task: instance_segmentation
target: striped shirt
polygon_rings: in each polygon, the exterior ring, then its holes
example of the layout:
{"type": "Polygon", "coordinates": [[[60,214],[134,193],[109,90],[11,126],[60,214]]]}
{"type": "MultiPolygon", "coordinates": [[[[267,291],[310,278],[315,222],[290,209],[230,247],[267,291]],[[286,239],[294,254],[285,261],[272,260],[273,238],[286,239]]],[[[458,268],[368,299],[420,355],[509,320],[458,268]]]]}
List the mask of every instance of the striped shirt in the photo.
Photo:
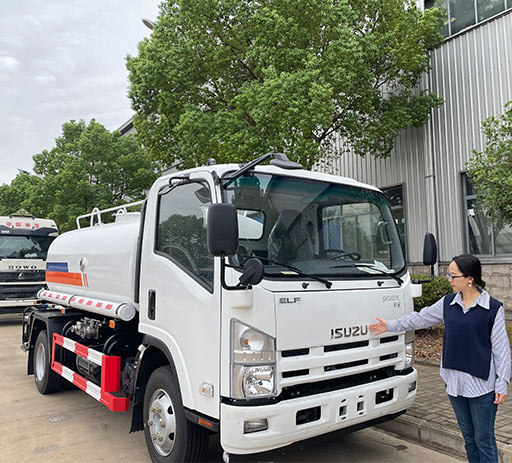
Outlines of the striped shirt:
{"type": "MultiPolygon", "coordinates": [[[[507,394],[507,387],[510,381],[511,367],[511,360],[510,347],[505,325],[504,309],[502,305],[497,312],[491,334],[491,360],[489,377],[486,381],[461,371],[443,368],[441,363],[440,374],[446,385],[446,391],[450,396],[477,397],[493,391],[497,393],[507,394]]],[[[443,322],[443,298],[431,306],[423,308],[420,312],[413,312],[396,320],[388,320],[387,325],[388,331],[395,332],[401,331],[423,329],[443,322]]],[[[459,304],[466,313],[477,305],[489,310],[490,295],[484,290],[473,304],[466,308],[462,301],[461,293],[457,293],[450,305],[459,304]]]]}

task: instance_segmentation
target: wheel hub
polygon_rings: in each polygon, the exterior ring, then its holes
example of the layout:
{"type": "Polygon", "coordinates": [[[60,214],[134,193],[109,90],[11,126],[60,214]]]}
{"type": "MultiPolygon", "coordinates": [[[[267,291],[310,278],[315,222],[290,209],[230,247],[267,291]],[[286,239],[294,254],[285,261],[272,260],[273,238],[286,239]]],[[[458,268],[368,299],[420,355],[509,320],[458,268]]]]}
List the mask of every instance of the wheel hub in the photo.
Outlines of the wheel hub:
{"type": "Polygon", "coordinates": [[[44,345],[41,343],[38,345],[34,354],[35,356],[35,375],[38,382],[40,382],[43,380],[45,367],[46,363],[46,354],[44,345]]]}
{"type": "Polygon", "coordinates": [[[153,446],[160,455],[165,456],[169,455],[173,450],[175,443],[176,421],[173,404],[169,396],[165,390],[161,389],[157,389],[152,395],[149,406],[148,420],[147,424],[149,429],[153,446]]]}

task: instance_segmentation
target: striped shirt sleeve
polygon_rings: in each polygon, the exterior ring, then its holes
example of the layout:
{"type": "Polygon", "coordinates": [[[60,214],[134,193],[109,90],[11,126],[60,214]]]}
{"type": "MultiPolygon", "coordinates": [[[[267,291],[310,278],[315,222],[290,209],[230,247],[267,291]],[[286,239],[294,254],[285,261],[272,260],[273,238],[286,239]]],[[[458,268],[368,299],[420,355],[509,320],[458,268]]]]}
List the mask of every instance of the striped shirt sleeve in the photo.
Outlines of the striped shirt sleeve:
{"type": "Polygon", "coordinates": [[[507,394],[507,387],[510,382],[511,368],[511,359],[510,346],[506,330],[503,305],[497,312],[491,334],[491,338],[492,352],[495,365],[496,373],[495,392],[505,394],[507,394]]]}
{"type": "Polygon", "coordinates": [[[419,312],[413,312],[396,320],[391,320],[387,321],[387,327],[388,331],[394,332],[410,330],[415,330],[427,328],[443,322],[443,312],[444,298],[442,298],[432,305],[424,308],[419,312]]]}

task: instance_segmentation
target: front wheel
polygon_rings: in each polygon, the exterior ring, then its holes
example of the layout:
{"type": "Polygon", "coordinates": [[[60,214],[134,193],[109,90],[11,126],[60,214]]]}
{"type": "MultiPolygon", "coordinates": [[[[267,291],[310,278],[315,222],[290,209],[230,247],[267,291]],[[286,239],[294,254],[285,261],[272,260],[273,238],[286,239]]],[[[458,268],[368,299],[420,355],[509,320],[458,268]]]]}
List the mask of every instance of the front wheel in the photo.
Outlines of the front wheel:
{"type": "Polygon", "coordinates": [[[38,334],[34,348],[33,361],[33,367],[35,383],[37,388],[41,394],[48,394],[59,391],[62,385],[62,378],[50,368],[51,361],[50,356],[50,344],[48,338],[48,334],[46,330],[43,330],[38,334]]]}
{"type": "Polygon", "coordinates": [[[153,462],[165,463],[174,462],[194,462],[203,461],[208,447],[209,432],[186,419],[178,382],[170,366],[165,366],[157,369],[153,372],[147,384],[144,397],[144,431],[146,443],[150,457],[153,462]]]}

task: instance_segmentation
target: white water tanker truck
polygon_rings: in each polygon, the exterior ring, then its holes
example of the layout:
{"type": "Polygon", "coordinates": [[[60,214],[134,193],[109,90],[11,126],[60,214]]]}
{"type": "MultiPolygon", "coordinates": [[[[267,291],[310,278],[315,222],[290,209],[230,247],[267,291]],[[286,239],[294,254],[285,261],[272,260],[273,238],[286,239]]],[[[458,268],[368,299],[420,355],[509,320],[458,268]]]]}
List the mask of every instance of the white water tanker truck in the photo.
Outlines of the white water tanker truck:
{"type": "MultiPolygon", "coordinates": [[[[115,412],[126,411],[133,400],[131,432],[143,429],[150,458],[155,462],[198,461],[204,458],[210,434],[218,432],[226,461],[230,454],[253,454],[340,429],[369,426],[400,415],[415,401],[417,373],[413,367],[414,333],[371,335],[367,326],[377,317],[396,318],[413,310],[412,296],[422,287],[411,282],[388,201],[377,188],[346,178],[306,171],[283,155],[270,153],[244,165],[217,165],[213,163],[158,178],[144,202],[90,213],[77,219],[79,229],[60,235],[50,246],[46,269],[48,288],[38,293],[44,303],[25,312],[21,346],[28,354],[28,374],[34,374],[36,386],[43,395],[58,391],[67,379],[115,412]],[[115,213],[115,223],[104,223],[108,213],[115,213]],[[141,208],[141,212],[129,212],[132,206],[141,208]],[[260,164],[271,157],[271,165],[260,164]]],[[[424,253],[426,265],[435,264],[435,239],[429,234],[424,253]]]]}

